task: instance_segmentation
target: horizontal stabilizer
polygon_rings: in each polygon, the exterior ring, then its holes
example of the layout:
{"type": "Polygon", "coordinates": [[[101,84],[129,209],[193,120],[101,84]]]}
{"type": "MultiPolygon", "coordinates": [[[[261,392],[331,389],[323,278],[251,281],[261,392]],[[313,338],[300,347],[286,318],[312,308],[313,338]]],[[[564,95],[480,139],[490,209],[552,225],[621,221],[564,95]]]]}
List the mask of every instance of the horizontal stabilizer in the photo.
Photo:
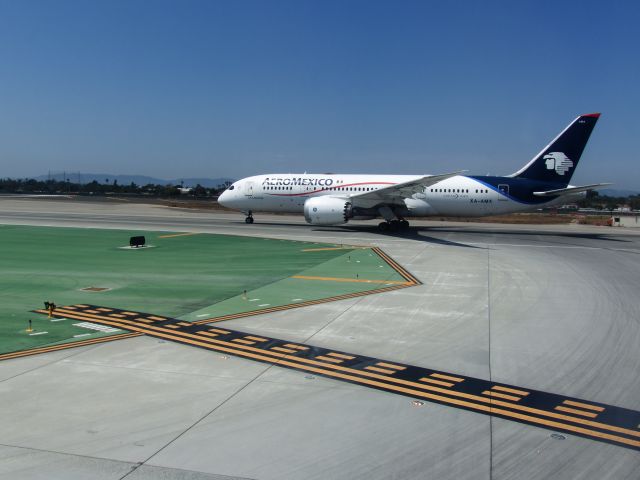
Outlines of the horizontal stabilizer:
{"type": "Polygon", "coordinates": [[[607,186],[612,185],[612,183],[600,183],[598,184],[594,184],[582,186],[570,187],[565,188],[546,191],[536,192],[532,193],[536,196],[540,196],[544,197],[549,196],[558,196],[583,192],[607,186]]]}

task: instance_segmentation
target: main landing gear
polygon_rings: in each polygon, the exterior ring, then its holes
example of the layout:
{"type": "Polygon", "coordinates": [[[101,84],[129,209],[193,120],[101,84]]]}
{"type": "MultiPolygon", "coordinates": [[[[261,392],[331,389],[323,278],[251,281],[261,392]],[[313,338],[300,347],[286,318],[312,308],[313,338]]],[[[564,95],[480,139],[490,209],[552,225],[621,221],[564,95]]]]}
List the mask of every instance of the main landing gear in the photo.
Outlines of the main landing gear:
{"type": "Polygon", "coordinates": [[[408,229],[410,225],[408,221],[403,219],[398,220],[394,220],[381,222],[378,226],[379,230],[383,232],[404,230],[408,229]]]}
{"type": "Polygon", "coordinates": [[[382,205],[378,210],[379,215],[383,217],[386,220],[378,225],[379,230],[383,232],[405,230],[409,228],[409,222],[400,217],[387,205],[382,205]]]}
{"type": "Polygon", "coordinates": [[[254,223],[254,219],[250,210],[248,213],[247,211],[247,215],[245,219],[245,223],[248,224],[252,224],[254,223]]]}

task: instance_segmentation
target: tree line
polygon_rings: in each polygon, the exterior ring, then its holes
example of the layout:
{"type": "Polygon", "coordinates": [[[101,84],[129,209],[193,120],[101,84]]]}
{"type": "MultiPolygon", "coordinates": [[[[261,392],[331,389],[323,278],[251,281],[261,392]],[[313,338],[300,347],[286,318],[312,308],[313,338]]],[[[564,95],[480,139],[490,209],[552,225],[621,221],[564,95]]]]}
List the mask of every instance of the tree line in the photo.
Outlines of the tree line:
{"type": "Polygon", "coordinates": [[[227,182],[214,188],[203,187],[199,184],[187,191],[179,185],[158,185],[154,184],[138,185],[133,182],[126,184],[119,184],[117,180],[110,182],[100,183],[95,180],[89,183],[78,183],[70,181],[56,180],[51,179],[47,180],[1,178],[0,183],[0,193],[25,194],[69,194],[92,195],[111,195],[115,194],[138,195],[161,197],[173,197],[183,195],[195,197],[216,197],[231,183],[227,182]]]}
{"type": "MultiPolygon", "coordinates": [[[[1,178],[0,183],[0,194],[5,193],[17,194],[21,193],[30,194],[69,194],[92,195],[110,195],[119,194],[161,197],[177,197],[183,195],[200,198],[216,197],[229,186],[230,181],[212,188],[204,187],[198,184],[187,192],[179,185],[158,185],[154,184],[138,185],[132,182],[128,184],[119,184],[117,180],[101,183],[95,180],[89,183],[80,183],[69,181],[51,179],[47,180],[1,178]]],[[[640,195],[633,195],[625,197],[616,197],[603,195],[596,191],[591,191],[583,198],[575,203],[581,208],[592,208],[600,210],[613,210],[627,206],[633,210],[640,210],[640,195]]]]}
{"type": "Polygon", "coordinates": [[[588,192],[584,198],[575,203],[581,208],[592,208],[598,210],[604,210],[609,211],[627,207],[633,210],[640,210],[640,195],[621,196],[619,197],[603,195],[594,190],[588,192]]]}

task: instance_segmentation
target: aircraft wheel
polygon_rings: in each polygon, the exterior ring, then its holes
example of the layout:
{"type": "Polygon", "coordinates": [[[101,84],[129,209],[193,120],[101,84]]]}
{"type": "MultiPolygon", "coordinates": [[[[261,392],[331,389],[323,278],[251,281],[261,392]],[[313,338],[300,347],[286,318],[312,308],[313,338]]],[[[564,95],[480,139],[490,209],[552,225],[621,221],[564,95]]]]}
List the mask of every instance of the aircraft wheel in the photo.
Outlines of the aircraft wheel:
{"type": "Polygon", "coordinates": [[[400,229],[401,229],[401,222],[398,220],[391,220],[393,221],[389,222],[390,228],[392,231],[396,231],[400,229]]]}
{"type": "Polygon", "coordinates": [[[254,221],[253,217],[249,216],[245,218],[245,223],[250,224],[252,224],[254,221]]]}
{"type": "Polygon", "coordinates": [[[403,219],[403,220],[400,221],[400,227],[403,229],[408,229],[410,225],[408,221],[403,219]]]}
{"type": "Polygon", "coordinates": [[[380,224],[379,222],[378,228],[380,231],[385,232],[389,230],[390,228],[390,226],[388,222],[381,222],[380,224]]]}

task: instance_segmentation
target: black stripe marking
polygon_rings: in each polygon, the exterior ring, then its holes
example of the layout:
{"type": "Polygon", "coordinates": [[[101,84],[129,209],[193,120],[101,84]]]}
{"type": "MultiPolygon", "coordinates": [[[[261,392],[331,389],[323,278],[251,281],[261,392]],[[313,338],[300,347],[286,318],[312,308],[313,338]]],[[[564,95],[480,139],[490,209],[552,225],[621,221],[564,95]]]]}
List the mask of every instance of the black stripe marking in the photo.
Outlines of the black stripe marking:
{"type": "Polygon", "coordinates": [[[276,347],[294,350],[286,346],[290,341],[264,337],[265,341],[258,344],[246,345],[232,342],[252,334],[227,329],[229,333],[213,338],[196,334],[208,330],[209,326],[193,324],[185,326],[177,325],[181,320],[171,319],[152,325],[141,323],[132,318],[120,318],[101,313],[96,316],[83,310],[96,310],[96,306],[80,307],[75,310],[58,309],[63,315],[105,325],[117,327],[206,349],[233,355],[296,370],[303,371],[384,391],[511,420],[556,431],[560,431],[640,451],[640,431],[636,428],[640,421],[640,412],[622,408],[529,389],[524,389],[529,393],[516,402],[487,396],[482,393],[497,387],[522,391],[522,387],[494,383],[485,380],[409,365],[307,345],[307,350],[298,350],[290,354],[272,349],[276,347]],[[596,418],[587,418],[556,410],[556,406],[568,400],[601,408],[596,418]],[[441,376],[458,377],[462,380],[447,388],[419,381],[428,376],[437,378],[441,376]],[[393,364],[404,368],[387,374],[366,369],[381,362],[393,364]],[[331,353],[354,357],[337,364],[316,359],[331,353]],[[166,328],[169,326],[178,326],[177,329],[166,328]]]}

